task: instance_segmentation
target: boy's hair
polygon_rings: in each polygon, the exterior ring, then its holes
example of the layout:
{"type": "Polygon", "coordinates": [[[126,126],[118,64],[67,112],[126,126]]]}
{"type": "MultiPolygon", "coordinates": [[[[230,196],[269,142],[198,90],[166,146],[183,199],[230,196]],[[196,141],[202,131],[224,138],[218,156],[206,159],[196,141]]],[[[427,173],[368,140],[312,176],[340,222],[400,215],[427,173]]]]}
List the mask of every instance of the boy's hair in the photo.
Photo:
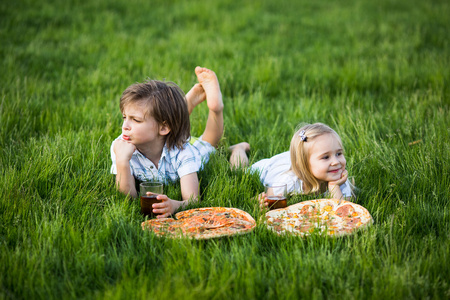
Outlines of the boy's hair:
{"type": "Polygon", "coordinates": [[[152,116],[159,125],[163,124],[169,127],[170,131],[166,138],[166,144],[169,149],[176,148],[182,149],[184,145],[190,136],[190,124],[188,108],[183,91],[173,82],[164,82],[156,80],[147,80],[142,83],[137,83],[130,86],[123,92],[120,101],[120,109],[122,113],[127,105],[132,104],[143,105],[146,111],[144,113],[145,117],[152,116]]]}
{"type": "Polygon", "coordinates": [[[310,149],[312,145],[312,142],[315,138],[324,134],[334,134],[343,150],[342,142],[338,134],[330,127],[322,123],[315,123],[313,124],[307,124],[298,129],[291,140],[290,148],[291,166],[290,170],[292,170],[299,179],[303,181],[303,191],[306,193],[318,192],[320,189],[320,185],[316,178],[312,174],[309,163],[310,153],[310,149]]]}

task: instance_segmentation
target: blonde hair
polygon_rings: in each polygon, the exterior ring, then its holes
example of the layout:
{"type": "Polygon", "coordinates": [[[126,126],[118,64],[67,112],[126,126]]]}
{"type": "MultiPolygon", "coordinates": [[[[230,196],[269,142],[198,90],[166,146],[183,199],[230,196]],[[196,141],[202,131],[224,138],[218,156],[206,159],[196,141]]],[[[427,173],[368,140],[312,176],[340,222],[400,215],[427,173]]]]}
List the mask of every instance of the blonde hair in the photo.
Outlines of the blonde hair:
{"type": "Polygon", "coordinates": [[[291,140],[290,147],[291,166],[290,170],[294,172],[297,177],[303,182],[303,190],[306,194],[320,191],[320,185],[317,179],[312,174],[309,163],[309,159],[311,154],[310,151],[312,144],[315,138],[324,134],[331,134],[335,136],[343,149],[342,141],[337,133],[330,127],[322,123],[316,123],[312,124],[306,124],[297,130],[291,140]]]}

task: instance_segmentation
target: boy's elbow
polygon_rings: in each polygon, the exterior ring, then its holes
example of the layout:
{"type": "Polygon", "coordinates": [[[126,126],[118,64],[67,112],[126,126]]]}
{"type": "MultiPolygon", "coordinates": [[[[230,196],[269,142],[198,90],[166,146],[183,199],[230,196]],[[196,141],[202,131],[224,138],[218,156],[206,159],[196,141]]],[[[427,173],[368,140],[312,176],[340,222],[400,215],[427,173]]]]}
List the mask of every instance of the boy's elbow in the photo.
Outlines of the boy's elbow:
{"type": "Polygon", "coordinates": [[[123,194],[127,196],[131,196],[133,198],[137,198],[138,196],[136,188],[127,184],[121,184],[117,179],[115,183],[115,188],[123,194]]]}
{"type": "Polygon", "coordinates": [[[118,189],[120,192],[126,196],[132,197],[133,198],[137,198],[138,196],[136,191],[132,189],[118,189]]]}

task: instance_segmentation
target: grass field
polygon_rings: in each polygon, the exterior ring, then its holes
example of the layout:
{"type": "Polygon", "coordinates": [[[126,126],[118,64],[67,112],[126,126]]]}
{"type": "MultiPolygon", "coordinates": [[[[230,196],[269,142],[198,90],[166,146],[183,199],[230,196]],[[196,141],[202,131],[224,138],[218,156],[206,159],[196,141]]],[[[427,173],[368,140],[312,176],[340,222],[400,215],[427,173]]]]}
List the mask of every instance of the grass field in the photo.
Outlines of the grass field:
{"type": "MultiPolygon", "coordinates": [[[[6,0],[0,6],[0,299],[380,299],[450,299],[450,138],[450,42],[450,3],[446,1],[386,0],[296,1],[143,1],[139,0],[57,1],[6,0]],[[241,170],[229,171],[227,146],[247,140],[253,148],[249,154],[251,163],[287,150],[295,127],[301,122],[323,122],[336,129],[344,141],[349,175],[355,177],[358,193],[357,203],[367,208],[374,218],[373,226],[354,235],[340,238],[276,236],[260,223],[252,233],[236,237],[202,241],[160,239],[140,229],[142,219],[138,204],[115,191],[110,169],[110,143],[121,133],[120,94],[128,85],[148,78],[174,81],[186,92],[196,81],[194,69],[198,65],[213,69],[218,74],[224,98],[225,134],[217,153],[200,174],[202,201],[199,206],[225,206],[243,209],[257,219],[261,216],[252,197],[263,190],[258,177],[241,170]]],[[[203,104],[191,114],[192,135],[201,135],[208,109],[203,104]]],[[[180,197],[178,184],[165,187],[170,198],[180,197]]],[[[290,204],[312,197],[300,195],[291,199],[290,204]]]]}

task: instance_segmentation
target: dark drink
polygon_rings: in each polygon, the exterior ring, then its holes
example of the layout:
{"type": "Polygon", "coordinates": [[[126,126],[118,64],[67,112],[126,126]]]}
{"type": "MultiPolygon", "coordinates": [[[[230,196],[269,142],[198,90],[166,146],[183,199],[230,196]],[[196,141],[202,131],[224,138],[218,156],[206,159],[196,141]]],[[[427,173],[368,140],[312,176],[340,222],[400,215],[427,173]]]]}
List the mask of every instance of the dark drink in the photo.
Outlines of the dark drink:
{"type": "Polygon", "coordinates": [[[282,196],[268,196],[268,206],[270,210],[276,209],[283,208],[287,207],[287,202],[286,197],[282,196]]]}
{"type": "Polygon", "coordinates": [[[152,218],[159,214],[157,214],[153,213],[153,210],[152,205],[155,203],[160,203],[163,201],[156,199],[158,195],[146,195],[144,196],[140,196],[141,212],[142,213],[146,216],[150,216],[152,218]]]}

